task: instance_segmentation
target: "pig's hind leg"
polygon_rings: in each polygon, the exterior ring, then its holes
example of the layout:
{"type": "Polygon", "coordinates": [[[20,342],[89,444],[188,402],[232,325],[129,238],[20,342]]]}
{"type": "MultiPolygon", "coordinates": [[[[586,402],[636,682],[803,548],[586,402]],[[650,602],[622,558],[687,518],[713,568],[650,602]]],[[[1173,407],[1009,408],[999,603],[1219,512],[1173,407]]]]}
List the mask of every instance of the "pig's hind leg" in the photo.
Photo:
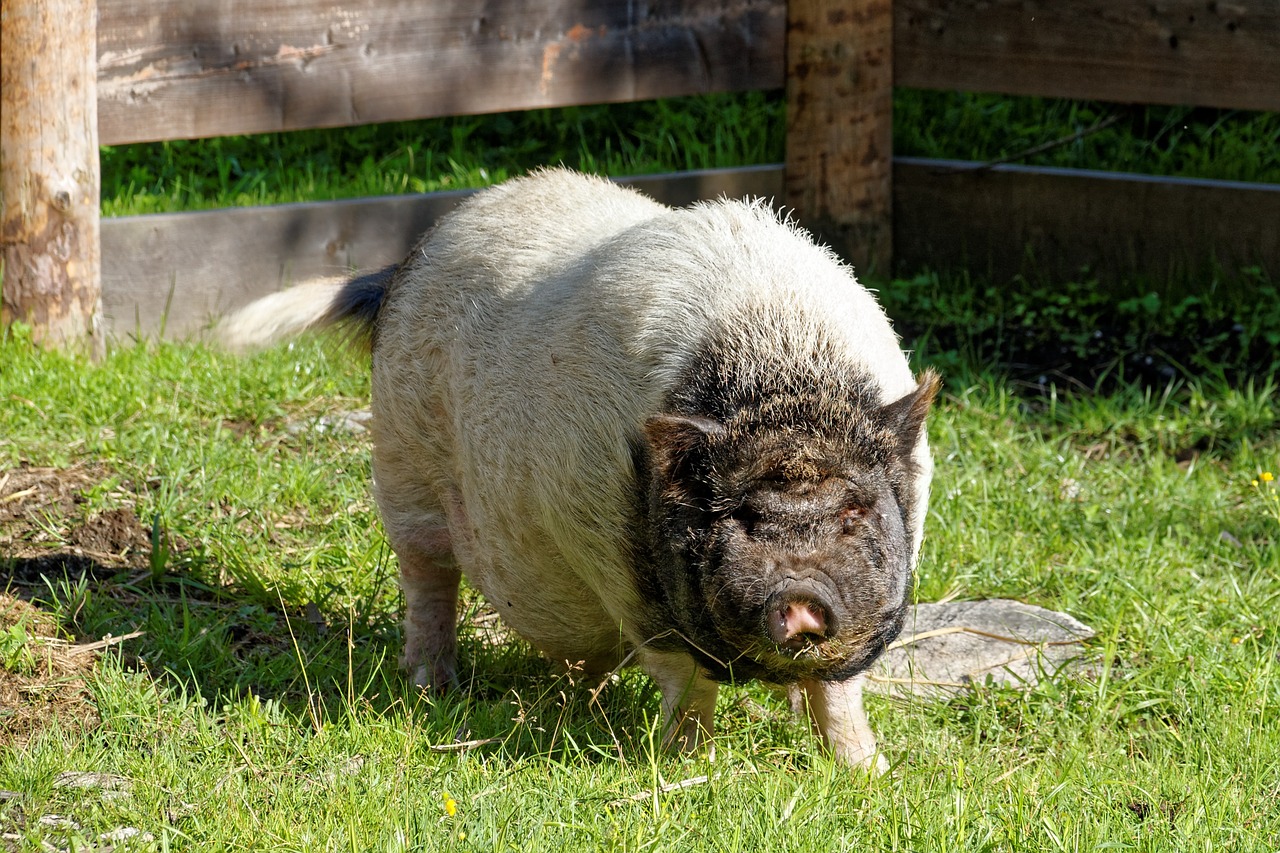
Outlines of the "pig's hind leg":
{"type": "Polygon", "coordinates": [[[457,606],[460,572],[452,550],[452,539],[443,517],[439,515],[419,515],[412,523],[402,513],[393,516],[384,509],[388,537],[399,561],[401,586],[405,600],[405,646],[402,665],[418,686],[440,692],[456,686],[457,606]]]}

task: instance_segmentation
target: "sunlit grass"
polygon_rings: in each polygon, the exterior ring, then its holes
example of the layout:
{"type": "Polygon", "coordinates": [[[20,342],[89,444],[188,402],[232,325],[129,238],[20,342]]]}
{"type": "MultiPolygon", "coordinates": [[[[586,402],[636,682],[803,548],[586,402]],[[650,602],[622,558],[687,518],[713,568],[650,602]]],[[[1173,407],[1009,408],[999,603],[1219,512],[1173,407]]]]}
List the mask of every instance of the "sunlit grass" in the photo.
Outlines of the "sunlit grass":
{"type": "MultiPolygon", "coordinates": [[[[102,154],[102,206],[107,216],[421,192],[483,186],[538,166],[560,164],[590,172],[623,175],[782,162],[785,149],[785,105],[779,92],[749,92],[654,101],[460,117],[324,130],[107,147],[102,154]]],[[[1116,115],[1121,119],[1101,130],[1021,161],[1030,164],[1280,183],[1280,118],[1276,114],[1166,107],[1140,107],[1036,98],[899,90],[895,98],[895,154],[981,160],[1005,158],[1078,133],[1116,115]]]]}
{"type": "MultiPolygon", "coordinates": [[[[86,848],[124,826],[143,832],[130,849],[420,850],[1278,850],[1280,842],[1280,529],[1264,472],[1280,472],[1274,368],[1240,379],[1259,352],[1274,353],[1275,308],[1261,299],[1235,329],[1231,305],[1167,305],[1152,297],[1119,307],[1080,284],[1058,290],[924,277],[885,285],[883,302],[917,348],[916,362],[941,368],[947,385],[929,430],[938,466],[917,594],[924,600],[1005,596],[1069,612],[1095,628],[1086,676],[1021,691],[985,688],[944,705],[868,701],[893,771],[875,781],[833,763],[769,692],[757,685],[722,690],[715,752],[682,759],[657,750],[657,693],[639,673],[628,672],[594,699],[580,676],[556,674],[517,640],[495,642],[482,625],[464,625],[460,650],[468,691],[442,699],[417,695],[397,672],[399,593],[370,492],[367,437],[318,427],[319,418],[366,405],[368,364],[359,355],[313,340],[239,359],[188,343],[113,344],[101,365],[34,348],[19,328],[0,335],[0,473],[18,466],[92,466],[98,481],[66,515],[51,511],[39,521],[53,550],[83,518],[127,505],[172,548],[142,568],[28,589],[77,639],[146,631],[105,656],[90,688],[102,725],[52,729],[0,758],[0,830],[16,849],[86,848]],[[1096,391],[1050,378],[1031,393],[997,366],[1007,341],[1040,334],[1086,356],[1099,323],[1118,321],[1133,348],[1199,328],[1223,337],[1168,383],[1136,383],[1121,361],[1096,391]],[[121,795],[55,784],[69,770],[115,774],[129,782],[121,795]]],[[[478,186],[545,162],[616,174],[780,161],[782,104],[775,94],[704,99],[117,148],[103,152],[104,210],[113,215],[478,186]]],[[[1275,116],[1126,107],[1124,122],[1038,158],[1036,163],[1277,181],[1275,116]]],[[[1073,133],[1112,113],[1107,105],[901,92],[897,104],[899,153],[989,160],[1073,133]]],[[[468,592],[464,617],[480,614],[483,602],[468,592]]]]}
{"type": "MultiPolygon", "coordinates": [[[[952,372],[930,431],[939,466],[918,586],[920,598],[1006,596],[1070,612],[1098,630],[1086,678],[1042,685],[1029,693],[988,688],[941,706],[870,700],[870,712],[894,769],[875,781],[833,764],[771,694],[756,685],[723,690],[715,757],[678,758],[655,749],[657,696],[645,678],[631,671],[594,701],[582,679],[555,674],[517,640],[493,646],[477,628],[462,631],[467,693],[440,700],[417,696],[396,672],[398,605],[393,569],[368,492],[368,442],[361,436],[306,428],[319,416],[363,405],[367,366],[347,352],[312,340],[242,359],[168,342],[112,348],[101,366],[39,351],[12,333],[0,347],[0,398],[6,429],[0,440],[0,465],[99,463],[107,480],[76,513],[106,510],[129,498],[143,520],[158,516],[180,546],[159,576],[109,576],[44,591],[42,599],[78,637],[147,630],[101,664],[92,690],[104,723],[89,732],[57,730],[0,757],[0,788],[20,795],[0,802],[0,823],[34,844],[90,840],[124,825],[151,833],[153,848],[329,849],[1090,850],[1102,848],[1272,850],[1280,840],[1280,638],[1271,615],[1280,607],[1280,529],[1251,481],[1280,468],[1273,390],[1264,382],[1240,389],[1210,380],[1171,389],[1029,400],[980,368],[952,372]],[[53,785],[68,769],[112,773],[130,780],[123,797],[53,785]],[[36,824],[42,814],[70,815],[79,829],[36,824]]],[[[66,530],[76,519],[50,517],[51,530],[66,530]]]]}

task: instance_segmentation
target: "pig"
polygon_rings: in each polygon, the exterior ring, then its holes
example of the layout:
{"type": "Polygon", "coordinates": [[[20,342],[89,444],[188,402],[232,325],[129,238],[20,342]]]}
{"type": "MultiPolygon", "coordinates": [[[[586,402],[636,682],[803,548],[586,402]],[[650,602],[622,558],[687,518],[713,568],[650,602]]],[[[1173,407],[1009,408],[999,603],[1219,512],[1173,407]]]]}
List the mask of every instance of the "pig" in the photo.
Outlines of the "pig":
{"type": "Polygon", "coordinates": [[[507,625],[552,660],[602,673],[636,662],[660,688],[666,744],[693,751],[712,733],[718,683],[758,679],[783,687],[836,757],[857,768],[886,769],[862,705],[863,674],[903,626],[922,537],[932,471],[925,422],[941,381],[928,369],[917,380],[880,305],[836,256],[763,201],[718,200],[675,210],[603,179],[551,168],[479,192],[439,221],[402,263],[377,275],[284,290],[246,308],[223,325],[225,341],[251,347],[312,327],[345,324],[371,346],[373,491],[399,568],[406,610],[403,663],[420,686],[442,690],[455,685],[457,597],[461,577],[480,590],[507,625]]]}

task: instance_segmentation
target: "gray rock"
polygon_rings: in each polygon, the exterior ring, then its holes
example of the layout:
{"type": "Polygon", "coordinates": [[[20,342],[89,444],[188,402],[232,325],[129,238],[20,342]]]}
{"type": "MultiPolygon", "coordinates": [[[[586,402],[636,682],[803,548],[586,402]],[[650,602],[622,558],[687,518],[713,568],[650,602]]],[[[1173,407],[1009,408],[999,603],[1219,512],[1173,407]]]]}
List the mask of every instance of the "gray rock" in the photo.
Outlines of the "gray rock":
{"type": "Polygon", "coordinates": [[[317,417],[309,417],[290,422],[286,427],[288,433],[295,435],[306,432],[324,433],[355,434],[366,433],[373,415],[369,409],[321,415],[317,417]]]}
{"type": "Polygon", "coordinates": [[[1042,680],[1079,669],[1084,652],[1083,641],[1093,636],[1095,631],[1067,614],[1009,600],[992,600],[918,604],[909,615],[901,636],[877,662],[868,675],[866,687],[872,692],[902,698],[910,697],[947,699],[973,688],[974,684],[988,683],[1031,689],[1042,680]]]}

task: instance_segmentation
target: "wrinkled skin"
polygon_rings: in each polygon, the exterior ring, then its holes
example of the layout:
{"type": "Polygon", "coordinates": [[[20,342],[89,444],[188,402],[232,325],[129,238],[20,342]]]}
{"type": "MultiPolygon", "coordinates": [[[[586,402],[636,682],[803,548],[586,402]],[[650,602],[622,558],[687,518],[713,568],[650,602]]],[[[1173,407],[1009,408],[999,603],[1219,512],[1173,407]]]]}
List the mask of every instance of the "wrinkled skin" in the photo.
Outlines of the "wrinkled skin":
{"type": "Polygon", "coordinates": [[[648,598],[664,605],[654,627],[679,626],[656,645],[692,654],[708,677],[715,680],[759,679],[791,686],[793,706],[809,709],[817,727],[841,754],[867,764],[876,746],[861,710],[861,674],[899,633],[907,609],[914,555],[911,530],[918,471],[913,453],[939,384],[929,373],[913,393],[881,406],[872,388],[855,376],[812,374],[789,380],[781,371],[736,371],[737,362],[759,363],[759,356],[719,345],[695,359],[684,384],[669,402],[692,413],[652,417],[636,450],[636,467],[648,485],[643,498],[648,547],[638,564],[648,598]],[[832,714],[848,718],[833,724],[832,714]]]}

